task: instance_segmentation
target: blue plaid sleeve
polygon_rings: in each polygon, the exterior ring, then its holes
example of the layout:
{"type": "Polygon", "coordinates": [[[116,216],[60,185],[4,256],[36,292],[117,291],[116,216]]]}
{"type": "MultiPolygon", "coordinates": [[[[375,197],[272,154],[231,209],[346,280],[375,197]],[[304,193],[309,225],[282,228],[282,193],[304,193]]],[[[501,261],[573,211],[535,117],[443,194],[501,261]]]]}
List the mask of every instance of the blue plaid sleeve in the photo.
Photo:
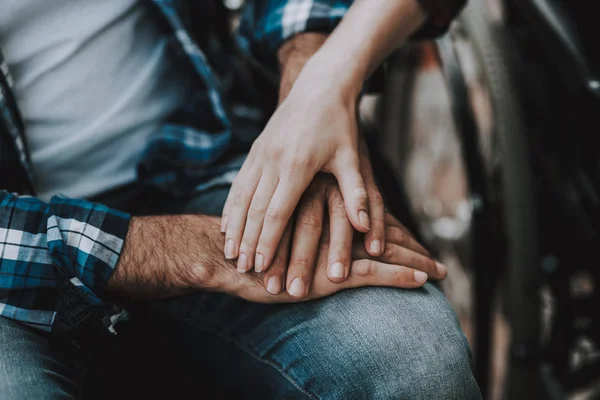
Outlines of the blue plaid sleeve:
{"type": "Polygon", "coordinates": [[[329,33],[333,31],[352,4],[354,0],[255,0],[249,2],[244,11],[239,31],[243,46],[248,48],[263,61],[270,63],[275,62],[277,50],[284,41],[299,33],[308,32],[318,32],[329,33]]]}
{"type": "MultiPolygon", "coordinates": [[[[269,62],[274,62],[276,51],[284,41],[299,33],[306,32],[320,32],[329,33],[333,31],[353,3],[353,0],[254,0],[249,3],[245,10],[239,31],[243,47],[248,48],[259,57],[269,62]]],[[[423,39],[435,37],[444,33],[453,19],[468,0],[417,0],[429,14],[426,24],[412,38],[417,39],[423,39]]]]}
{"type": "Polygon", "coordinates": [[[50,331],[56,309],[48,297],[53,295],[59,274],[67,278],[75,285],[81,287],[90,304],[94,302],[90,297],[99,298],[95,295],[111,277],[122,250],[129,223],[129,215],[98,204],[56,196],[47,203],[31,196],[19,196],[0,190],[0,315],[50,331]]]}

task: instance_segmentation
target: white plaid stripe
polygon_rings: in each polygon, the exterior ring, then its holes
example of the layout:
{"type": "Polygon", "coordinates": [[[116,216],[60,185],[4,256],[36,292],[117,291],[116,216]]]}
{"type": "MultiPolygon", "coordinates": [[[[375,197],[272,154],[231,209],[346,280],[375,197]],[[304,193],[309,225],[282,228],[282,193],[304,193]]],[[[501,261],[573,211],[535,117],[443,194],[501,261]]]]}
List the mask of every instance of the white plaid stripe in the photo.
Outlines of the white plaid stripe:
{"type": "Polygon", "coordinates": [[[32,262],[44,264],[51,264],[52,261],[47,250],[46,243],[46,234],[33,234],[15,229],[0,228],[0,253],[3,259],[15,261],[19,261],[32,262]],[[19,251],[23,246],[27,246],[27,251],[19,251]]]}
{"type": "Polygon", "coordinates": [[[282,25],[282,38],[288,38],[297,33],[304,31],[308,20],[311,15],[311,10],[313,6],[313,0],[291,0],[285,6],[281,23],[282,25]]]}
{"type": "Polygon", "coordinates": [[[64,219],[53,216],[48,219],[48,242],[55,241],[63,241],[69,246],[75,248],[84,253],[95,257],[113,268],[118,260],[118,255],[124,243],[122,239],[104,232],[96,227],[74,219],[64,219]]]}

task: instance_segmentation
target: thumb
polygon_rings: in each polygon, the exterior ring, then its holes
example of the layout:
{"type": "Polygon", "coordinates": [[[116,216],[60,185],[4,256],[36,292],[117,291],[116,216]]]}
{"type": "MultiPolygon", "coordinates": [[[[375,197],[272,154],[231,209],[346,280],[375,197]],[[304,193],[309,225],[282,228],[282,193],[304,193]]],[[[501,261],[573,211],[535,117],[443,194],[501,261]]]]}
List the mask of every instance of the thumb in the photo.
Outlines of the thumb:
{"type": "Polygon", "coordinates": [[[360,232],[367,233],[370,228],[370,220],[368,212],[368,197],[364,181],[359,168],[359,159],[357,153],[349,153],[345,155],[337,157],[334,167],[331,171],[337,180],[342,194],[347,215],[354,228],[360,232]]]}

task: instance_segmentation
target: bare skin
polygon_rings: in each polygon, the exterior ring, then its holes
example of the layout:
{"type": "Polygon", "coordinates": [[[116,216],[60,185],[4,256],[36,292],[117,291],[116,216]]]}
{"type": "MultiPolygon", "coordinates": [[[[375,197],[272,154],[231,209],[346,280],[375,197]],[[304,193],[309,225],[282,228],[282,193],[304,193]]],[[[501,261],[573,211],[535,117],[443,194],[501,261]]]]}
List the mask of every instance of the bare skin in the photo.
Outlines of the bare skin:
{"type": "MultiPolygon", "coordinates": [[[[356,102],[364,81],[392,50],[396,48],[426,20],[426,14],[416,0],[357,0],[336,29],[302,67],[289,92],[253,146],[246,161],[233,185],[223,213],[223,229],[226,233],[224,252],[228,259],[241,259],[241,269],[267,270],[273,261],[284,231],[302,195],[319,170],[334,175],[341,190],[348,218],[354,228],[363,233],[373,231],[368,238],[367,250],[375,257],[385,248],[382,208],[371,204],[369,186],[373,185],[361,167],[361,152],[355,112],[356,102]]],[[[289,85],[282,85],[282,91],[288,90],[289,85]]]]}
{"type": "MultiPolygon", "coordinates": [[[[174,296],[201,290],[222,292],[254,302],[267,303],[284,303],[322,298],[342,290],[364,286],[385,286],[403,288],[418,288],[426,282],[427,274],[435,266],[424,262],[422,267],[426,272],[402,266],[409,256],[405,250],[411,239],[405,235],[398,222],[390,218],[388,226],[389,247],[380,258],[374,259],[363,251],[362,243],[356,241],[353,247],[353,261],[348,277],[343,283],[335,283],[327,278],[328,235],[318,242],[319,252],[311,287],[302,299],[295,298],[285,291],[277,295],[269,294],[264,287],[265,276],[258,274],[238,274],[233,261],[224,259],[220,253],[225,239],[219,231],[219,218],[198,215],[135,217],[131,222],[124,249],[119,264],[104,290],[116,297],[131,299],[148,299],[174,296]]],[[[272,271],[288,264],[290,246],[281,246],[278,251],[272,271]]],[[[284,243],[290,243],[291,230],[287,228],[284,243]]]]}

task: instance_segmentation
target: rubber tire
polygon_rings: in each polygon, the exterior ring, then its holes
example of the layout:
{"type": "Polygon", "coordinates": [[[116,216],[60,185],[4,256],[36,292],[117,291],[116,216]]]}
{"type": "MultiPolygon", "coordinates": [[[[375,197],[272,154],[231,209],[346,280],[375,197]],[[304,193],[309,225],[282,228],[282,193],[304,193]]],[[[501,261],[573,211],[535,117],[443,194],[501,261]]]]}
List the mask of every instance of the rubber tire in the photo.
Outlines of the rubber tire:
{"type": "Polygon", "coordinates": [[[502,178],[501,191],[503,211],[503,222],[507,240],[506,310],[511,330],[511,350],[508,361],[508,382],[504,397],[512,399],[525,399],[536,398],[537,393],[538,371],[534,368],[524,366],[513,356],[520,355],[526,347],[535,357],[539,351],[541,335],[541,307],[538,287],[539,275],[539,229],[537,208],[536,181],[532,166],[531,152],[527,136],[527,126],[521,109],[522,101],[516,82],[519,58],[511,44],[512,39],[505,26],[491,21],[483,0],[471,0],[460,18],[483,70],[493,106],[495,134],[501,157],[500,164],[502,178]]]}

